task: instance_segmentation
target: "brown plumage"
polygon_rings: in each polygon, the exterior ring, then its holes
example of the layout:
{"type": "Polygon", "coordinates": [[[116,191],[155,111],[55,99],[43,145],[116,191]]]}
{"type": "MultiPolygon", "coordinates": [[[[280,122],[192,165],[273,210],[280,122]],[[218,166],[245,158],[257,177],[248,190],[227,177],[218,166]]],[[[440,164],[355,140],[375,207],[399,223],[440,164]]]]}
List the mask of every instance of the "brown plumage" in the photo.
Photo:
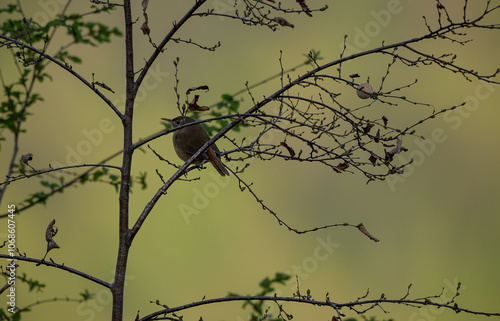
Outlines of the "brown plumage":
{"type": "MultiPolygon", "coordinates": [[[[210,138],[208,134],[201,124],[197,124],[185,127],[181,129],[174,131],[173,138],[174,149],[181,160],[186,161],[194,155],[204,144],[210,140],[210,138]]],[[[229,176],[229,173],[220,159],[220,152],[215,143],[214,143],[192,163],[200,165],[207,161],[209,161],[219,173],[221,176],[229,176]]],[[[196,120],[187,116],[180,116],[172,119],[161,118],[171,123],[173,128],[176,128],[189,123],[196,122],[196,120]]]]}

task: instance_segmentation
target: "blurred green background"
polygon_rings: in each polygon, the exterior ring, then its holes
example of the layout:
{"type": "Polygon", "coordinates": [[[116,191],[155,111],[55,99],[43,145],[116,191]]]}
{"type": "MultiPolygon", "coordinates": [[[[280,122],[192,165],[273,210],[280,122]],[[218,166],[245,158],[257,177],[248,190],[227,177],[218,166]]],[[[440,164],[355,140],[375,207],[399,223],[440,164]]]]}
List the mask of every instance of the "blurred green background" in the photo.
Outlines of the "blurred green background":
{"type": "MultiPolygon", "coordinates": [[[[286,222],[299,230],[336,223],[364,224],[381,241],[376,244],[353,228],[334,228],[298,236],[282,226],[246,192],[240,192],[235,177],[220,179],[211,167],[193,174],[202,177],[198,182],[177,182],[156,206],[131,247],[125,303],[126,320],[133,320],[139,309],[141,317],[160,308],[149,301],[158,301],[171,307],[207,298],[226,296],[229,291],[241,294],[257,294],[260,280],[277,272],[291,273],[292,280],[276,291],[280,296],[295,293],[297,275],[302,294],[309,288],[314,298],[323,301],[327,292],[333,302],[349,302],[369,292],[369,298],[378,298],[383,293],[392,300],[404,296],[410,283],[412,299],[444,292],[444,299],[450,299],[458,281],[463,283],[458,306],[478,311],[499,312],[500,263],[498,246],[500,242],[499,191],[500,86],[486,86],[434,67],[395,70],[385,85],[394,87],[420,79],[406,94],[409,99],[431,103],[437,110],[471,100],[469,106],[421,125],[418,132],[428,139],[424,142],[414,137],[403,142],[409,151],[398,157],[415,160],[402,175],[389,181],[367,183],[360,174],[338,174],[318,165],[277,161],[270,162],[252,161],[243,178],[254,183],[253,190],[286,222]],[[182,215],[180,208],[196,208],[192,215],[182,215]]],[[[273,32],[263,27],[249,27],[228,18],[192,18],[177,36],[210,46],[220,41],[222,46],[212,53],[191,45],[172,43],[158,59],[138,95],[134,122],[135,140],[163,129],[159,118],[177,116],[173,60],[180,56],[179,71],[180,90],[207,84],[211,91],[201,94],[201,104],[208,105],[218,101],[222,94],[230,94],[279,72],[280,50],[284,69],[300,64],[310,49],[320,50],[325,62],[340,57],[345,34],[352,53],[422,35],[426,30],[422,15],[435,19],[435,1],[372,1],[338,2],[309,0],[309,7],[330,6],[312,18],[302,14],[285,17],[296,27],[273,32]]],[[[46,100],[33,108],[21,141],[21,154],[34,153],[33,167],[46,168],[48,164],[95,163],[121,148],[121,125],[114,113],[80,82],[53,65],[49,69],[54,79],[37,88],[46,100]]],[[[45,206],[38,206],[17,216],[17,246],[30,257],[41,258],[45,252],[44,228],[54,218],[59,231],[55,239],[62,248],[48,253],[56,261],[111,282],[117,249],[118,195],[109,184],[86,184],[53,197],[45,206]]],[[[18,289],[17,302],[19,308],[39,300],[64,297],[77,298],[84,288],[97,295],[88,303],[47,303],[36,306],[22,320],[110,320],[112,299],[108,291],[69,273],[21,262],[17,273],[25,273],[48,285],[39,293],[28,293],[24,286],[18,289]]],[[[72,65],[83,77],[106,83],[116,92],[107,96],[122,110],[124,105],[124,46],[122,38],[100,47],[77,46],[73,48],[83,59],[83,65],[72,65]]],[[[468,46],[428,42],[417,46],[440,54],[452,51],[459,54],[458,63],[484,73],[497,70],[500,35],[490,30],[471,31],[467,37],[475,40],[468,46]]],[[[175,172],[148,149],[137,153],[132,167],[135,174],[147,171],[149,186],[145,191],[135,188],[130,198],[131,222],[135,220],[161,183],[154,170],[158,169],[166,178],[175,172]]],[[[148,10],[152,40],[157,43],[183,15],[193,1],[151,2],[148,10]]],[[[386,305],[387,314],[377,307],[365,315],[400,320],[470,320],[473,316],[425,307],[421,309],[386,305]]],[[[181,312],[185,320],[246,320],[249,312],[241,310],[241,303],[225,303],[181,312]]],[[[387,67],[387,58],[379,55],[344,64],[344,75],[358,73],[378,88],[387,67]]],[[[409,105],[386,107],[375,104],[392,120],[406,124],[430,114],[430,107],[409,105]]],[[[64,4],[55,0],[22,1],[26,15],[35,19],[53,19],[64,4]]],[[[138,71],[153,49],[139,28],[143,18],[139,0],[134,3],[136,66],[138,71]]],[[[9,203],[15,203],[41,188],[37,177],[11,184],[2,204],[4,213],[9,203]]],[[[296,319],[332,320],[333,310],[285,303],[285,310],[296,319]]],[[[168,136],[149,143],[159,153],[178,163],[168,136]]],[[[1,48],[1,69],[5,80],[16,76],[8,53],[1,48]]],[[[257,99],[278,90],[279,79],[258,87],[252,93],[257,99]]],[[[97,18],[123,30],[121,9],[97,18]]],[[[0,155],[1,175],[5,174],[13,144],[5,142],[0,155]]],[[[356,107],[364,104],[353,92],[342,97],[345,104],[356,107]]],[[[88,1],[71,3],[70,12],[90,11],[88,1]]],[[[223,11],[234,1],[214,0],[206,5],[223,11]]],[[[459,17],[463,2],[449,1],[450,11],[459,17]]],[[[249,95],[243,95],[242,111],[252,106],[249,95]]],[[[61,41],[52,44],[51,53],[67,41],[60,30],[61,41]]],[[[483,1],[471,3],[471,12],[485,7],[483,1]]],[[[232,148],[224,139],[218,143],[220,150],[232,148]]],[[[307,67],[289,74],[292,78],[307,71],[307,67]]],[[[282,5],[298,7],[295,1],[287,0],[282,5]]],[[[357,317],[353,311],[343,310],[348,316],[357,317]]],[[[111,163],[119,165],[120,157],[111,163]]]]}

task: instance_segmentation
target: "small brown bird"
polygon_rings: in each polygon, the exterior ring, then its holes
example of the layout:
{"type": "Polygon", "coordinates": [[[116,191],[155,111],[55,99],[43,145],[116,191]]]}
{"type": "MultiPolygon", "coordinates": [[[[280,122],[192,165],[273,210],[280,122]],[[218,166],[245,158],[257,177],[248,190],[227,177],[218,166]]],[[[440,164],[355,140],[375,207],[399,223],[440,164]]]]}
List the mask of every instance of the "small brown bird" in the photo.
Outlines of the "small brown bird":
{"type": "MultiPolygon", "coordinates": [[[[181,160],[186,161],[194,155],[204,144],[210,140],[210,138],[208,134],[201,124],[196,124],[194,125],[185,127],[181,129],[174,131],[173,136],[173,143],[175,151],[181,160]]],[[[222,176],[229,176],[229,173],[222,162],[220,158],[221,153],[214,142],[209,148],[196,159],[193,163],[199,166],[208,160],[220,174],[222,176]]],[[[162,118],[162,119],[171,123],[173,128],[176,128],[182,125],[194,122],[197,120],[187,116],[180,116],[173,119],[162,118]]]]}

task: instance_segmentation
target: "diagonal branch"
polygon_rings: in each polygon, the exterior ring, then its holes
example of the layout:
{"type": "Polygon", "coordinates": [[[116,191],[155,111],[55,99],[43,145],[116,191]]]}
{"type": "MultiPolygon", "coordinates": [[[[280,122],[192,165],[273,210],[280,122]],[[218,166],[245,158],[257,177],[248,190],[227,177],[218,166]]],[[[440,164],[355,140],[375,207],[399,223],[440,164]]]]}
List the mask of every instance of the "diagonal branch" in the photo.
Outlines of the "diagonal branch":
{"type": "MultiPolygon", "coordinates": [[[[71,180],[62,185],[48,193],[47,196],[51,196],[81,180],[81,178],[87,175],[91,172],[97,168],[95,167],[91,167],[91,168],[87,170],[75,177],[71,180]]],[[[122,153],[122,150],[118,151],[113,154],[102,160],[99,164],[100,167],[105,166],[110,166],[108,165],[103,165],[107,162],[122,153]]],[[[23,207],[21,207],[17,209],[17,213],[21,212],[28,209],[37,204],[38,204],[38,202],[34,202],[23,207]]],[[[7,217],[9,213],[7,212],[8,213],[1,214],[0,217],[1,218],[7,217]]],[[[116,168],[118,167],[113,167],[116,168]]]]}
{"type": "Polygon", "coordinates": [[[74,274],[83,278],[91,281],[95,283],[103,286],[107,288],[111,288],[111,284],[93,276],[73,268],[69,267],[64,264],[59,264],[52,261],[48,261],[22,256],[11,256],[8,254],[0,254],[0,258],[4,258],[10,260],[15,260],[28,262],[33,263],[37,263],[37,265],[43,265],[47,266],[66,271],[72,274],[74,274]]]}
{"type": "Polygon", "coordinates": [[[19,47],[25,48],[38,54],[41,59],[45,59],[49,60],[57,65],[66,71],[79,80],[98,95],[115,113],[120,119],[124,118],[122,114],[112,102],[101,92],[91,83],[84,78],[80,74],[73,70],[71,66],[62,62],[40,50],[32,46],[12,38],[2,34],[0,34],[0,39],[4,39],[8,42],[10,46],[15,45],[19,47]]]}
{"type": "Polygon", "coordinates": [[[130,231],[131,240],[133,239],[151,211],[160,198],[170,187],[184,172],[192,163],[196,159],[207,150],[209,146],[228,133],[232,129],[247,118],[252,116],[262,108],[271,102],[280,100],[280,97],[292,88],[301,84],[308,78],[313,78],[318,72],[357,58],[376,53],[385,53],[387,50],[401,47],[405,47],[410,44],[431,38],[431,34],[425,34],[425,35],[400,42],[382,46],[348,56],[320,65],[292,81],[289,82],[272,94],[266,97],[262,100],[258,102],[244,113],[236,115],[238,117],[215,135],[187,161],[181,166],[178,170],[164,185],[160,187],[151,199],[145,206],[142,212],[134,225],[130,231]]]}
{"type": "Polygon", "coordinates": [[[13,182],[27,178],[29,178],[40,175],[48,173],[60,171],[69,169],[85,167],[104,167],[111,168],[119,170],[121,169],[120,167],[112,165],[98,164],[79,164],[81,165],[62,166],[64,167],[55,168],[51,168],[43,170],[40,170],[30,174],[26,174],[13,177],[8,177],[8,179],[0,184],[0,186],[3,185],[7,185],[13,182]]]}
{"type": "Polygon", "coordinates": [[[136,93],[152,65],[159,55],[164,49],[167,44],[186,21],[192,16],[194,12],[206,2],[206,0],[196,0],[195,3],[181,19],[178,23],[174,23],[173,27],[170,31],[164,38],[159,45],[155,47],[155,50],[142,69],[135,83],[135,91],[136,93]]]}

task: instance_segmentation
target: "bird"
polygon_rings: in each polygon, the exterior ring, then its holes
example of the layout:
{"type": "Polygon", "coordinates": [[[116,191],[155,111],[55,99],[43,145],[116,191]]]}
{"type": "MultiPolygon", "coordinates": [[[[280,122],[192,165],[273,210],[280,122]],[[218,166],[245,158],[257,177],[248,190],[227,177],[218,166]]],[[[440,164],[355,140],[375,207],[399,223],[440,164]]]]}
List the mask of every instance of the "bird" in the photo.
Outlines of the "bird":
{"type": "MultiPolygon", "coordinates": [[[[210,136],[200,123],[184,127],[178,130],[175,130],[173,134],[173,143],[176,153],[181,160],[186,161],[192,157],[202,146],[210,140],[210,136]]],[[[210,147],[195,160],[192,164],[200,165],[207,161],[211,163],[221,176],[229,176],[229,173],[225,166],[221,160],[221,153],[214,142],[210,147]]],[[[196,120],[187,116],[179,116],[173,119],[163,118],[161,119],[170,123],[174,129],[186,124],[196,122],[196,120]]]]}

